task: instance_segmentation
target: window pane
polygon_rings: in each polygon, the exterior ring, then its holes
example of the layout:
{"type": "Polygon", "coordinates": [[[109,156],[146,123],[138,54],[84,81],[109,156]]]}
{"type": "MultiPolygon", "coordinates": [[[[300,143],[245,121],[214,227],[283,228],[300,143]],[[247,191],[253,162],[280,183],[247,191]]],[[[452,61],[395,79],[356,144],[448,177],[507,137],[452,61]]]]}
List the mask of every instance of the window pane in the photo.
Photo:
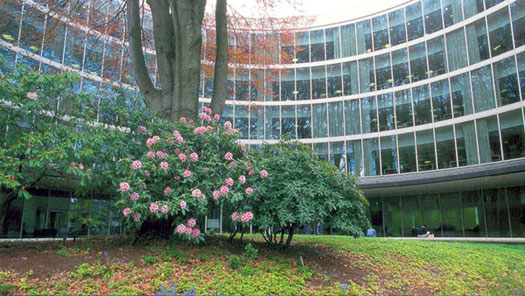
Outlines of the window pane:
{"type": "Polygon", "coordinates": [[[396,139],[395,135],[385,137],[381,137],[381,150],[382,172],[383,175],[394,174],[398,173],[397,155],[396,146],[396,139]]]}
{"type": "Polygon", "coordinates": [[[346,159],[346,155],[345,151],[344,142],[332,142],[334,143],[330,143],[330,162],[343,171],[345,171],[346,159]]]}
{"type": "Polygon", "coordinates": [[[347,165],[347,169],[348,173],[357,176],[363,176],[363,162],[362,157],[361,140],[356,140],[352,141],[346,141],[347,165]]]}
{"type": "Polygon", "coordinates": [[[385,237],[402,237],[402,216],[400,196],[394,197],[385,197],[383,206],[384,210],[383,214],[384,218],[383,222],[385,230],[385,237]]]}
{"type": "Polygon", "coordinates": [[[436,141],[438,160],[438,165],[439,169],[448,168],[457,166],[456,157],[456,151],[455,147],[453,127],[451,125],[446,127],[436,128],[436,141]]]}
{"type": "Polygon", "coordinates": [[[327,125],[327,110],[326,103],[323,103],[319,104],[313,104],[313,112],[314,134],[314,138],[326,137],[328,136],[327,125]]]}
{"type": "Polygon", "coordinates": [[[326,98],[326,75],[325,66],[316,66],[318,67],[313,67],[311,68],[312,74],[312,98],[315,99],[322,98],[326,98]]]}
{"type": "Polygon", "coordinates": [[[390,57],[390,53],[385,54],[381,55],[375,57],[375,61],[377,81],[377,85],[378,89],[384,89],[391,88],[393,80],[392,79],[392,75],[390,57]]]}
{"type": "Polygon", "coordinates": [[[503,146],[504,158],[509,159],[525,157],[525,147],[524,143],[525,139],[524,133],[522,113],[521,110],[516,110],[500,114],[500,120],[501,134],[503,146]]]}
{"type": "Polygon", "coordinates": [[[329,134],[330,137],[342,136],[344,135],[344,131],[343,108],[343,102],[330,102],[332,103],[328,103],[329,121],[329,125],[330,129],[329,134]]]}
{"type": "Polygon", "coordinates": [[[357,41],[358,53],[360,54],[367,53],[372,51],[372,46],[371,27],[370,20],[366,20],[364,21],[358,22],[356,27],[357,29],[357,41]]]}
{"type": "Polygon", "coordinates": [[[345,109],[346,129],[346,134],[348,135],[361,134],[360,123],[360,112],[359,99],[354,99],[352,100],[348,100],[344,102],[345,109]]]}
{"type": "Polygon", "coordinates": [[[442,221],[442,225],[443,237],[463,237],[463,228],[462,223],[461,210],[459,206],[461,203],[460,199],[460,195],[458,192],[452,193],[440,194],[441,217],[442,221]]]}
{"type": "Polygon", "coordinates": [[[450,99],[450,94],[448,80],[442,80],[431,84],[432,98],[434,122],[453,118],[452,117],[452,109],[450,99]]]}
{"type": "Polygon", "coordinates": [[[507,198],[509,207],[511,223],[512,235],[514,237],[525,237],[525,219],[524,221],[525,213],[525,187],[515,187],[507,188],[507,198]]]}
{"type": "Polygon", "coordinates": [[[312,136],[311,125],[311,106],[309,105],[298,105],[297,108],[297,128],[298,138],[300,139],[307,138],[311,138],[312,136]]]}
{"type": "Polygon", "coordinates": [[[444,23],[445,27],[448,27],[463,20],[463,14],[461,5],[461,1],[453,0],[442,0],[443,14],[444,23]]]}
{"type": "Polygon", "coordinates": [[[477,129],[481,163],[485,163],[495,161],[501,161],[501,154],[499,134],[497,121],[496,116],[492,116],[487,118],[477,120],[477,129]]]}
{"type": "Polygon", "coordinates": [[[286,106],[282,106],[281,114],[282,118],[281,117],[282,127],[282,135],[287,134],[291,139],[295,139],[296,137],[296,133],[295,112],[295,106],[291,106],[287,105],[286,106]]]}
{"type": "Polygon", "coordinates": [[[453,71],[468,66],[468,62],[467,57],[465,41],[464,29],[462,28],[451,32],[446,35],[447,45],[448,59],[449,71],[453,71]]]}
{"type": "Polygon", "coordinates": [[[516,1],[510,4],[513,24],[513,28],[515,45],[517,47],[521,46],[525,44],[525,38],[522,36],[525,36],[525,1],[516,1]]]}
{"type": "MultiPolygon", "coordinates": [[[[43,56],[52,60],[61,64],[62,60],[63,52],[65,36],[65,32],[66,24],[52,17],[48,17],[46,27],[44,39],[45,39],[44,45],[43,56]]],[[[100,56],[97,62],[101,64],[102,62],[102,57],[100,56]]],[[[99,40],[98,43],[102,44],[104,40],[99,40]]],[[[3,21],[3,17],[0,17],[3,21]]],[[[2,10],[0,7],[0,11],[2,10]]]]}
{"type": "MultiPolygon", "coordinates": [[[[24,206],[24,198],[19,197],[12,202],[7,210],[3,226],[0,230],[0,238],[20,238],[20,230],[22,221],[22,217],[24,206]]],[[[3,204],[5,196],[2,194],[0,197],[0,201],[3,204]]]]}
{"type": "Polygon", "coordinates": [[[406,42],[406,38],[405,21],[403,8],[395,11],[388,14],[390,30],[390,38],[392,46],[400,44],[406,42]]]}
{"type": "Polygon", "coordinates": [[[343,74],[344,94],[346,95],[350,95],[359,93],[358,88],[358,76],[357,63],[358,62],[354,61],[353,62],[349,62],[343,63],[343,74]]]}
{"type": "Polygon", "coordinates": [[[369,133],[378,131],[377,113],[376,106],[376,97],[369,97],[361,99],[361,103],[362,113],[361,111],[362,118],[361,123],[362,121],[362,127],[363,133],[369,133]]]}
{"type": "Polygon", "coordinates": [[[428,231],[433,234],[437,237],[441,237],[441,225],[440,208],[439,203],[438,194],[425,194],[420,196],[421,215],[422,219],[422,225],[425,225],[428,231]]]}
{"type": "Polygon", "coordinates": [[[376,231],[377,236],[379,237],[383,236],[382,219],[382,198],[371,198],[369,199],[370,205],[370,212],[366,214],[368,214],[371,225],[376,231]]]}
{"type": "Polygon", "coordinates": [[[359,60],[359,65],[360,87],[360,93],[364,93],[368,92],[375,91],[375,86],[374,67],[374,63],[372,58],[368,58],[363,60],[359,60]]]}
{"type": "Polygon", "coordinates": [[[308,67],[306,68],[296,68],[296,91],[295,91],[297,98],[297,100],[309,100],[310,98],[310,68],[308,67]]]}
{"type": "Polygon", "coordinates": [[[421,3],[417,2],[409,6],[407,6],[405,11],[406,15],[406,26],[407,30],[408,40],[413,40],[423,36],[424,32],[423,31],[423,23],[421,7],[421,3]]]}
{"type": "Polygon", "coordinates": [[[328,143],[314,143],[313,146],[314,152],[318,155],[321,160],[327,161],[329,160],[328,153],[328,143]]]}
{"type": "Polygon", "coordinates": [[[412,102],[411,98],[410,89],[400,90],[402,91],[395,92],[395,96],[396,114],[397,118],[396,120],[397,128],[403,128],[413,126],[413,119],[412,102]]]}
{"type": "MultiPolygon", "coordinates": [[[[294,77],[294,73],[293,69],[289,70],[281,70],[281,100],[283,101],[290,100],[294,100],[296,91],[295,92],[294,77]]],[[[298,71],[300,70],[304,72],[298,72],[298,81],[300,79],[302,80],[305,74],[307,75],[307,79],[309,79],[309,68],[306,69],[306,73],[304,68],[299,68],[298,71]]],[[[276,98],[273,98],[274,101],[279,101],[278,95],[276,98]]],[[[308,99],[309,97],[309,82],[308,84],[308,99]]],[[[301,83],[301,87],[305,87],[302,85],[301,83]]]]}
{"type": "Polygon", "coordinates": [[[45,15],[39,10],[28,5],[24,5],[24,13],[22,21],[22,27],[20,35],[20,41],[19,45],[23,48],[33,53],[40,54],[43,39],[44,31],[45,15]]]}
{"type": "Polygon", "coordinates": [[[254,105],[250,105],[250,139],[264,139],[264,107],[262,106],[254,105]]]}
{"type": "Polygon", "coordinates": [[[10,43],[16,43],[18,39],[19,26],[21,13],[22,2],[15,0],[5,0],[0,3],[0,19],[2,20],[0,23],[0,37],[4,40],[10,43]]]}
{"type": "MultiPolygon", "coordinates": [[[[522,95],[525,94],[525,53],[521,53],[517,55],[518,67],[520,84],[521,86],[521,91],[522,95]]],[[[522,100],[524,99],[522,96],[522,100]]]]}
{"type": "Polygon", "coordinates": [[[468,192],[461,192],[464,219],[465,237],[486,237],[486,232],[485,217],[482,196],[480,191],[470,191],[468,192]]]}
{"type": "Polygon", "coordinates": [[[279,106],[266,106],[265,108],[266,112],[265,113],[266,139],[279,139],[281,133],[280,130],[280,113],[279,106]]]}
{"type": "Polygon", "coordinates": [[[249,100],[249,83],[250,85],[249,73],[248,69],[237,68],[235,72],[235,99],[240,101],[244,101],[249,100]]]}
{"type": "Polygon", "coordinates": [[[45,226],[47,208],[48,196],[48,190],[39,190],[39,192],[34,192],[31,198],[24,201],[23,216],[22,237],[25,238],[42,237],[45,226]]]}
{"type": "Polygon", "coordinates": [[[399,156],[400,160],[400,173],[411,172],[416,172],[416,158],[414,138],[414,133],[407,133],[398,135],[399,156]]]}
{"type": "Polygon", "coordinates": [[[432,122],[431,113],[431,107],[429,93],[429,89],[428,85],[424,85],[417,87],[413,88],[413,99],[415,118],[415,124],[420,125],[430,123],[432,122]]]}
{"type": "Polygon", "coordinates": [[[416,227],[421,226],[421,220],[419,204],[419,199],[417,195],[415,196],[402,196],[403,220],[403,231],[405,237],[414,237],[417,235],[416,231],[416,227]]]}
{"type": "Polygon", "coordinates": [[[489,237],[501,237],[510,236],[510,229],[508,213],[507,208],[506,198],[504,189],[491,189],[489,190],[485,190],[483,191],[486,214],[488,234],[489,237]]]}
{"type": "Polygon", "coordinates": [[[489,54],[487,36],[484,18],[471,24],[466,27],[469,58],[470,64],[474,64],[489,58],[489,54]]]}
{"type": "Polygon", "coordinates": [[[412,83],[427,78],[428,74],[426,57],[427,57],[425,49],[425,44],[424,42],[409,47],[410,63],[412,83]]]}
{"type": "Polygon", "coordinates": [[[505,105],[520,101],[520,98],[518,82],[518,78],[516,74],[516,66],[514,56],[510,57],[495,63],[493,67],[494,71],[495,82],[497,98],[498,106],[505,105]]]}
{"type": "Polygon", "coordinates": [[[454,113],[454,117],[457,117],[473,113],[472,99],[470,89],[469,73],[465,73],[451,78],[451,84],[452,100],[454,113]]]}
{"type": "Polygon", "coordinates": [[[380,160],[379,155],[378,138],[373,138],[371,139],[367,139],[363,140],[364,152],[364,158],[365,176],[372,176],[380,174],[380,160]]]}
{"type": "Polygon", "coordinates": [[[485,67],[472,71],[471,78],[472,76],[472,86],[474,98],[474,104],[476,112],[484,111],[490,109],[495,108],[494,96],[492,78],[490,66],[485,66],[485,67]]]}
{"type": "Polygon", "coordinates": [[[341,71],[341,64],[333,64],[327,66],[327,77],[328,93],[328,97],[333,97],[342,96],[343,90],[342,92],[341,71]]]}
{"type": "Polygon", "coordinates": [[[432,170],[436,169],[435,160],[434,135],[432,130],[427,130],[425,131],[418,131],[416,134],[417,140],[418,160],[419,170],[421,171],[428,170],[432,170]]]}
{"type": "Polygon", "coordinates": [[[465,15],[465,19],[473,16],[479,13],[484,11],[484,7],[483,0],[463,0],[463,6],[465,15]]]}
{"type": "Polygon", "coordinates": [[[505,0],[485,0],[485,5],[487,9],[496,5],[499,3],[503,2],[505,0]]]}
{"type": "Polygon", "coordinates": [[[374,44],[374,50],[378,50],[382,49],[386,47],[390,47],[389,41],[387,16],[386,14],[373,18],[374,44]]]}
{"type": "Polygon", "coordinates": [[[428,49],[428,54],[429,68],[428,73],[430,77],[432,77],[446,73],[447,71],[445,56],[445,49],[444,45],[443,36],[438,37],[428,41],[427,45],[428,49]]]}
{"type": "Polygon", "coordinates": [[[336,28],[330,28],[325,30],[326,38],[326,58],[327,60],[332,59],[336,59],[340,58],[340,54],[339,33],[339,27],[334,27],[336,28]]]}
{"type": "Polygon", "coordinates": [[[426,34],[432,33],[442,29],[443,28],[440,1],[430,0],[423,0],[423,7],[425,14],[425,28],[426,34]]]}
{"type": "Polygon", "coordinates": [[[490,32],[491,53],[493,57],[512,49],[513,48],[512,35],[507,6],[497,12],[490,14],[487,16],[489,32],[490,32]]]}
{"type": "Polygon", "coordinates": [[[459,164],[461,166],[478,164],[478,153],[476,137],[476,132],[474,122],[470,121],[456,125],[456,138],[458,154],[459,164]]]}
{"type": "Polygon", "coordinates": [[[349,24],[341,27],[341,35],[342,49],[342,53],[343,57],[352,56],[357,55],[356,44],[355,25],[353,24],[349,24]]]}
{"type": "Polygon", "coordinates": [[[308,32],[300,32],[295,34],[295,44],[297,48],[296,51],[296,58],[298,63],[302,63],[309,62],[310,51],[309,48],[309,36],[308,32]]]}
{"type": "Polygon", "coordinates": [[[234,128],[238,129],[241,134],[241,138],[246,139],[248,138],[248,106],[246,105],[238,105],[236,106],[235,107],[235,117],[234,128]]]}
{"type": "Polygon", "coordinates": [[[392,52],[393,77],[394,82],[394,86],[398,86],[410,83],[410,77],[408,63],[408,50],[405,48],[392,52]]]}
{"type": "Polygon", "coordinates": [[[382,131],[391,130],[395,128],[394,123],[394,118],[393,101],[392,92],[387,94],[379,95],[378,98],[379,110],[378,108],[379,118],[380,130],[382,131]]]}
{"type": "MultiPolygon", "coordinates": [[[[66,44],[64,64],[78,70],[81,69],[84,46],[84,32],[77,29],[71,26],[68,27],[66,44]]],[[[120,57],[120,51],[119,53],[119,59],[120,57]]]]}
{"type": "Polygon", "coordinates": [[[312,62],[325,60],[324,47],[324,31],[322,30],[316,30],[318,31],[313,31],[310,33],[311,51],[311,60],[312,62]]]}

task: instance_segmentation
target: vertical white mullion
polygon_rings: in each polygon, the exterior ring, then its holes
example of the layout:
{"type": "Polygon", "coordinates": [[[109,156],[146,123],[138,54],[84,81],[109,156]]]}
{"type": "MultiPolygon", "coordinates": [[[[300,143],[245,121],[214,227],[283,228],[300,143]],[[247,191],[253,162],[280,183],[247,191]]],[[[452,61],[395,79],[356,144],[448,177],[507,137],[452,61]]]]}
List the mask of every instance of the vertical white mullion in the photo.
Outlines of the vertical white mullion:
{"type": "Polygon", "coordinates": [[[41,57],[43,56],[43,52],[46,34],[45,35],[47,27],[48,14],[45,14],[44,19],[44,25],[42,35],[40,50],[39,55],[40,55],[39,64],[39,68],[38,66],[39,71],[41,71],[41,67],[42,63],[41,57]]]}
{"type": "MultiPolygon", "coordinates": [[[[380,168],[379,169],[379,174],[377,175],[381,175],[383,174],[382,165],[382,155],[381,134],[379,121],[379,99],[377,95],[375,95],[376,105],[376,113],[377,119],[376,124],[377,122],[378,144],[378,151],[380,168]]],[[[374,73],[375,71],[375,65],[374,67],[374,73]]]]}
{"type": "MultiPolygon", "coordinates": [[[[84,70],[86,57],[87,45],[88,42],[87,41],[90,34],[88,33],[90,32],[84,32],[85,36],[83,42],[84,47],[83,50],[81,65],[80,71],[82,72],[86,72],[84,70]]],[[[86,19],[86,23],[89,24],[90,16],[90,7],[91,1],[89,1],[88,4],[88,9],[86,19]]],[[[83,82],[85,78],[82,78],[80,82],[79,88],[79,92],[81,92],[83,86],[83,82]]],[[[83,5],[84,4],[80,5],[83,6],[83,5]]]]}
{"type": "Polygon", "coordinates": [[[415,127],[416,127],[415,118],[414,100],[413,89],[409,89],[411,95],[412,111],[413,123],[414,129],[413,133],[414,143],[415,154],[416,162],[416,172],[419,172],[419,163],[417,139],[417,133],[415,127]]]}
{"type": "MultiPolygon", "coordinates": [[[[25,12],[25,2],[23,2],[21,8],[20,18],[18,32],[17,40],[16,45],[18,48],[20,45],[20,41],[22,32],[22,28],[23,20],[25,12]]],[[[16,66],[18,62],[18,54],[19,53],[15,54],[14,65],[14,73],[16,70],[16,66]]]]}

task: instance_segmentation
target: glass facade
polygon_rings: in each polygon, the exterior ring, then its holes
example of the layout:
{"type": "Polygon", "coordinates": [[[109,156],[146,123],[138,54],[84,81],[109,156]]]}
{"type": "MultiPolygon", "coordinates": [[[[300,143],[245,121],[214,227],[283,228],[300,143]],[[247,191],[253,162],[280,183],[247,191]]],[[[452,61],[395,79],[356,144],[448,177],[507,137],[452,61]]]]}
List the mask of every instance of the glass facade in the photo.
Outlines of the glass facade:
{"type": "MultiPolygon", "coordinates": [[[[290,45],[275,36],[275,45],[293,57],[274,69],[259,69],[253,64],[249,67],[235,66],[228,78],[228,98],[222,120],[230,120],[241,133],[240,141],[252,145],[278,141],[284,134],[312,146],[314,150],[350,174],[360,177],[393,175],[455,168],[503,161],[525,157],[524,107],[525,77],[525,4],[519,0],[498,1],[480,0],[414,0],[364,18],[293,32],[290,45]],[[264,84],[265,91],[254,86],[264,84]]],[[[122,82],[125,87],[134,89],[129,53],[126,47],[124,22],[101,36],[86,27],[102,21],[119,6],[111,1],[90,0],[88,6],[99,10],[88,9],[76,12],[79,24],[67,23],[55,16],[45,14],[46,7],[31,1],[5,0],[0,3],[0,58],[5,59],[0,65],[0,75],[21,64],[44,72],[77,71],[83,78],[77,88],[85,92],[110,91],[114,82],[122,82]]],[[[399,202],[382,201],[381,206],[390,210],[381,220],[391,226],[380,231],[387,235],[405,234],[411,231],[409,224],[425,215],[435,217],[435,213],[422,213],[422,208],[432,209],[436,197],[432,195],[414,201],[404,196],[399,197],[399,202]],[[420,209],[417,215],[399,216],[393,209],[420,209]]],[[[459,219],[463,223],[462,234],[468,236],[476,226],[466,223],[465,213],[456,214],[451,206],[455,198],[440,199],[442,211],[445,199],[450,210],[445,214],[441,212],[441,227],[457,234],[459,219]]],[[[152,40],[147,38],[146,64],[157,87],[158,78],[152,40]]],[[[208,104],[213,90],[213,78],[203,73],[201,80],[201,101],[208,104]]],[[[37,215],[40,205],[27,204],[18,215],[14,207],[13,222],[26,214],[37,215]]],[[[259,40],[270,37],[257,33],[246,33],[250,38],[252,51],[259,40]]],[[[500,213],[499,193],[491,196],[491,212],[500,213]]],[[[145,35],[151,37],[151,19],[145,14],[145,35]]],[[[510,233],[504,231],[494,232],[484,228],[483,235],[510,233]]],[[[112,118],[100,111],[100,119],[110,122],[112,118]]],[[[36,218],[27,229],[41,227],[36,218]]],[[[463,200],[463,205],[478,202],[473,198],[463,200]]],[[[486,208],[476,210],[476,215],[485,215],[486,208]]],[[[239,46],[233,37],[229,46],[239,46]]],[[[517,205],[518,198],[507,204],[517,205]]]]}

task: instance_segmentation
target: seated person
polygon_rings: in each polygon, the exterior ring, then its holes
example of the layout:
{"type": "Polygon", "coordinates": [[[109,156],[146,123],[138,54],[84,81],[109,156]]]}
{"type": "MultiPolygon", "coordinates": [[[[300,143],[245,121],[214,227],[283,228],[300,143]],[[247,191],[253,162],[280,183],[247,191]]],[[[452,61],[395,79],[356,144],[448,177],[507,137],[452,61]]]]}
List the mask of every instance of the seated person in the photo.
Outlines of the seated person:
{"type": "Polygon", "coordinates": [[[416,231],[418,239],[419,238],[427,238],[431,236],[433,237],[433,236],[427,229],[425,225],[423,225],[419,227],[416,227],[416,231]]]}
{"type": "Polygon", "coordinates": [[[372,228],[371,228],[367,230],[367,232],[366,236],[369,237],[376,237],[376,230],[372,228]]]}

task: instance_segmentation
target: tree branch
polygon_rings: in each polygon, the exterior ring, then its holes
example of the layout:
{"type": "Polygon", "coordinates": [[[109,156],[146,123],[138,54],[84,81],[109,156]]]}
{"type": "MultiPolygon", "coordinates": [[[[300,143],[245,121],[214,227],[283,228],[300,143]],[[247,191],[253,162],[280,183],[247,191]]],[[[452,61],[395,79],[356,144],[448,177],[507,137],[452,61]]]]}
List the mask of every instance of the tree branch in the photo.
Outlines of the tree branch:
{"type": "Polygon", "coordinates": [[[227,0],[217,0],[215,12],[216,26],[216,57],[214,73],[214,85],[211,105],[211,109],[216,113],[222,115],[227,95],[227,86],[228,63],[228,40],[227,17],[226,10],[227,12],[227,0]]]}

